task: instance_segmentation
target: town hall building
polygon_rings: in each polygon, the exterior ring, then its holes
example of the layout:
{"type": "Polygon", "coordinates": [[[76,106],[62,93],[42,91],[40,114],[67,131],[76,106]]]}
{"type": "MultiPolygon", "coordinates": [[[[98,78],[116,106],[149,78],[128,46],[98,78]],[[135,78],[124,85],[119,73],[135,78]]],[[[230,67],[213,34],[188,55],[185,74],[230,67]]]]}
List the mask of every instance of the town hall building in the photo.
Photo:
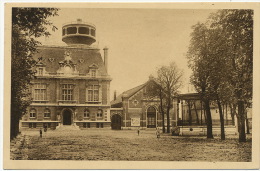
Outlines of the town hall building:
{"type": "Polygon", "coordinates": [[[62,28],[62,41],[68,45],[66,46],[42,46],[38,47],[39,53],[34,55],[34,59],[38,61],[35,67],[36,76],[31,82],[30,90],[32,102],[27,110],[27,114],[24,115],[21,121],[21,128],[42,128],[47,126],[48,128],[55,129],[62,126],[69,125],[82,129],[87,128],[97,128],[110,127],[110,86],[111,78],[108,73],[108,48],[104,48],[103,60],[100,50],[92,45],[96,40],[96,27],[92,24],[83,22],[80,18],[75,22],[64,24],[62,28]]]}

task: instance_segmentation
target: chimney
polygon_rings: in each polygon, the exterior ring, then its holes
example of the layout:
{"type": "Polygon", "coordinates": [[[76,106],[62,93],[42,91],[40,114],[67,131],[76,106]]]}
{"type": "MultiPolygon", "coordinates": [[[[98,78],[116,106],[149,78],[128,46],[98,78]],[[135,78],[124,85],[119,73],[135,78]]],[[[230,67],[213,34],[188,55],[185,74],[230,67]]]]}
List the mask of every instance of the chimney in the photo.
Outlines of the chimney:
{"type": "Polygon", "coordinates": [[[114,100],[116,100],[116,89],[114,92],[114,100]]]}
{"type": "Polygon", "coordinates": [[[104,50],[104,64],[107,71],[108,73],[108,48],[106,47],[102,50],[104,50]]]}

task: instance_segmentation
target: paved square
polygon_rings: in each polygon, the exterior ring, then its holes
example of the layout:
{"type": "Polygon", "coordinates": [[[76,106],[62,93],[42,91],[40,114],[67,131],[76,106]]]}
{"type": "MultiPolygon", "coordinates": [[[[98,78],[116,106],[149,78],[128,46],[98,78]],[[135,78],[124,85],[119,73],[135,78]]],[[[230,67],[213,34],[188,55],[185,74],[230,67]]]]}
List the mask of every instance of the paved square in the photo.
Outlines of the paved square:
{"type": "Polygon", "coordinates": [[[122,130],[118,131],[102,129],[89,129],[87,130],[57,130],[44,133],[42,138],[39,137],[39,131],[23,131],[22,136],[24,139],[18,151],[16,150],[13,159],[34,160],[114,160],[137,161],[216,161],[223,161],[246,162],[251,161],[251,138],[245,143],[239,143],[237,138],[228,138],[224,141],[221,141],[218,136],[215,139],[209,140],[204,137],[178,137],[166,135],[162,135],[159,139],[156,138],[155,131],[151,130],[141,130],[139,137],[136,130],[122,130]]]}

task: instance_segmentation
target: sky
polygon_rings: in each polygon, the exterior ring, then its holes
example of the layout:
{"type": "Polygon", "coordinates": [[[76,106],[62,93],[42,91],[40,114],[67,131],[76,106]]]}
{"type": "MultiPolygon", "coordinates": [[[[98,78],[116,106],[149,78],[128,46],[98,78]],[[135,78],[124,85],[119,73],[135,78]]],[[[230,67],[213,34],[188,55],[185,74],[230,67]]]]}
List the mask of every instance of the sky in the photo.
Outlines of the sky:
{"type": "Polygon", "coordinates": [[[94,45],[99,47],[103,56],[103,47],[108,47],[108,72],[112,79],[110,89],[111,99],[115,90],[117,91],[117,95],[127,90],[144,83],[148,80],[150,75],[156,76],[156,72],[157,68],[163,65],[169,65],[170,62],[175,62],[179,68],[184,70],[183,82],[184,86],[181,90],[182,93],[188,93],[191,89],[187,86],[191,72],[187,65],[186,53],[188,49],[190,38],[190,34],[192,31],[191,26],[199,22],[204,22],[213,10],[199,9],[194,10],[174,9],[145,9],[95,8],[97,9],[89,8],[61,8],[57,16],[50,19],[58,29],[48,38],[41,39],[43,45],[56,45],[67,46],[61,39],[62,24],[73,21],[75,21],[79,18],[86,22],[93,23],[96,27],[96,37],[97,41],[94,45]]]}

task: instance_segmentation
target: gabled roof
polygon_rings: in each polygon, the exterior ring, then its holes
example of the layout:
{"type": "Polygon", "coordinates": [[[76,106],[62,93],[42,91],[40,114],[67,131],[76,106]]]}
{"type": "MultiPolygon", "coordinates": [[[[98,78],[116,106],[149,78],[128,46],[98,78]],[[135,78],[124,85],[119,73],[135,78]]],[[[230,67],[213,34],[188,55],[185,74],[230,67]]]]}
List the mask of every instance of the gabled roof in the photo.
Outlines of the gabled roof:
{"type": "Polygon", "coordinates": [[[130,97],[136,93],[144,87],[147,83],[147,82],[138,86],[123,92],[123,93],[118,96],[117,96],[115,100],[111,101],[111,105],[113,105],[118,104],[122,102],[122,100],[123,94],[125,98],[129,98],[130,97]]]}

